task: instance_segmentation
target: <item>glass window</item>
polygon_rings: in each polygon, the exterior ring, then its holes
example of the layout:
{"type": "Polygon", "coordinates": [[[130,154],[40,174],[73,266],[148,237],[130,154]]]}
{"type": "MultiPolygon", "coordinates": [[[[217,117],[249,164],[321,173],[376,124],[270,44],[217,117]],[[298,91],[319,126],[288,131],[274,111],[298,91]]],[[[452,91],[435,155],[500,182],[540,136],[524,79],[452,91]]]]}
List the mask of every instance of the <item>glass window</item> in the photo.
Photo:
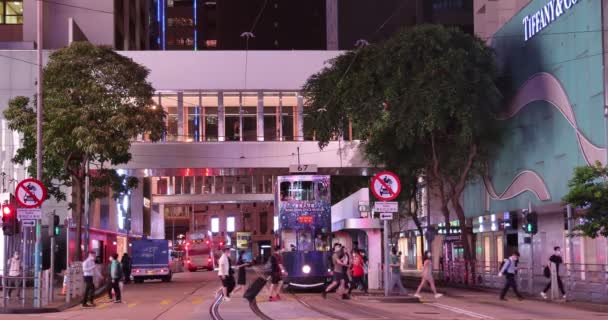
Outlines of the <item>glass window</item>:
{"type": "Polygon", "coordinates": [[[257,93],[243,93],[242,95],[243,125],[243,141],[257,141],[257,93]]]}
{"type": "Polygon", "coordinates": [[[303,122],[304,140],[308,141],[312,141],[315,140],[315,134],[313,128],[313,123],[312,112],[311,108],[307,104],[305,99],[303,109],[303,122]]]}
{"type": "Polygon", "coordinates": [[[5,24],[23,24],[23,0],[13,0],[11,1],[0,1],[0,23],[5,24]]]}
{"type": "Polygon", "coordinates": [[[235,217],[233,216],[229,216],[226,221],[227,225],[227,232],[235,232],[235,217]]]}
{"type": "Polygon", "coordinates": [[[297,99],[295,93],[291,93],[287,94],[285,92],[282,97],[282,115],[281,113],[282,121],[282,132],[284,141],[293,141],[295,136],[295,131],[297,127],[295,114],[297,109],[297,99]]]}
{"type": "Polygon", "coordinates": [[[195,179],[194,183],[194,194],[202,194],[203,188],[202,189],[203,183],[203,181],[205,177],[201,176],[197,176],[193,178],[195,179]]]}
{"type": "Polygon", "coordinates": [[[209,94],[203,94],[202,98],[203,112],[204,121],[202,121],[203,129],[203,140],[208,141],[218,141],[218,100],[217,93],[211,93],[209,94]]]}
{"type": "Polygon", "coordinates": [[[174,94],[163,94],[161,98],[161,102],[164,108],[167,113],[167,124],[166,141],[178,141],[178,121],[177,100],[177,96],[174,94]]]}
{"type": "Polygon", "coordinates": [[[264,141],[274,141],[279,140],[279,126],[280,128],[279,119],[279,93],[266,92],[268,93],[264,93],[263,101],[264,109],[264,141]]]}
{"type": "Polygon", "coordinates": [[[199,105],[199,94],[184,94],[183,98],[184,112],[184,125],[185,141],[190,142],[194,141],[196,142],[200,141],[200,134],[201,108],[199,105]]]}
{"type": "Polygon", "coordinates": [[[225,123],[226,141],[240,141],[240,97],[238,93],[224,93],[225,119],[225,123]]]}
{"type": "Polygon", "coordinates": [[[217,217],[212,217],[211,220],[211,232],[214,233],[218,233],[219,231],[219,218],[217,217]]]}

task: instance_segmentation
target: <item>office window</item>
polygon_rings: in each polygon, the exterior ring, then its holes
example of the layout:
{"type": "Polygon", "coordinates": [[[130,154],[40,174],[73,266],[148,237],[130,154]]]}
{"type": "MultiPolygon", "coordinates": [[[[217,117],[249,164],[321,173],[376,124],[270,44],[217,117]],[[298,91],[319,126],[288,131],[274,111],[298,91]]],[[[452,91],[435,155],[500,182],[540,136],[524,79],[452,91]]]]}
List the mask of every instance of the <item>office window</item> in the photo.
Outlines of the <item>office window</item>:
{"type": "Polygon", "coordinates": [[[217,217],[212,217],[211,220],[211,229],[212,233],[218,233],[219,231],[219,218],[217,217]]]}
{"type": "Polygon", "coordinates": [[[0,0],[0,24],[23,24],[23,1],[21,0],[10,1],[4,0],[0,0]]]}
{"type": "Polygon", "coordinates": [[[229,216],[226,221],[227,225],[227,232],[235,232],[235,217],[233,216],[229,216]]]}

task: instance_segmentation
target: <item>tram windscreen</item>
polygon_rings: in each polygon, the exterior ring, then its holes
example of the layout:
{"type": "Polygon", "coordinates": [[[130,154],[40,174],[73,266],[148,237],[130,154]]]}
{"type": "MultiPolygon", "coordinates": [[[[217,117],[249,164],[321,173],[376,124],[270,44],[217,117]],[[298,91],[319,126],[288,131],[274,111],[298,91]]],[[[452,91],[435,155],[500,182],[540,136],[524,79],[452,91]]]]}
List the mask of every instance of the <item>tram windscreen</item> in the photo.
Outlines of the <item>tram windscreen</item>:
{"type": "Polygon", "coordinates": [[[331,231],[331,203],[329,185],[329,176],[304,175],[278,177],[279,186],[278,190],[279,228],[285,250],[302,251],[326,251],[328,235],[331,231]]]}

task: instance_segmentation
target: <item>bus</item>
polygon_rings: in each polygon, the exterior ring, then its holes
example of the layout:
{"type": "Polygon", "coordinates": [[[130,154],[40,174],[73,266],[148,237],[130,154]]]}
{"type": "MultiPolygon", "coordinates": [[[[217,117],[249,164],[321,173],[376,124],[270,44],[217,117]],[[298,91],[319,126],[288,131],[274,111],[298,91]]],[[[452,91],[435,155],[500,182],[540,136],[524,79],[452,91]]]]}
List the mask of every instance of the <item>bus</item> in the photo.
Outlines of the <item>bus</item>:
{"type": "Polygon", "coordinates": [[[213,255],[214,251],[210,239],[203,233],[189,233],[186,235],[185,252],[185,266],[191,273],[202,269],[212,271],[214,267],[215,260],[213,255]]]}
{"type": "Polygon", "coordinates": [[[278,217],[277,244],[283,248],[283,261],[287,274],[284,280],[284,285],[288,288],[317,288],[322,287],[331,281],[331,270],[329,266],[332,253],[330,249],[331,241],[331,213],[330,176],[324,175],[291,175],[289,176],[278,176],[275,197],[275,213],[278,217]]]}

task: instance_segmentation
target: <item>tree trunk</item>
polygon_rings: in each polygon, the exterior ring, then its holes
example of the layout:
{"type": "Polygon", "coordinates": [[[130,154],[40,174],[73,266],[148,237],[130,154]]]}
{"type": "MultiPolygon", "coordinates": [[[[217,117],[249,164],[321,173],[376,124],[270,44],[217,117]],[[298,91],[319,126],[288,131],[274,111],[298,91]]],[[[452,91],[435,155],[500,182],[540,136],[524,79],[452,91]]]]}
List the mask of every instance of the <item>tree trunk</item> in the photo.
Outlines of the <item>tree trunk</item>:
{"type": "MultiPolygon", "coordinates": [[[[76,225],[75,244],[75,250],[73,258],[76,261],[82,261],[82,228],[84,212],[84,192],[83,179],[76,176],[72,176],[72,206],[74,221],[76,225]]],[[[69,249],[69,243],[68,246],[69,249]]]]}
{"type": "Polygon", "coordinates": [[[465,279],[465,283],[469,285],[470,280],[474,279],[474,274],[475,260],[472,241],[473,239],[472,229],[466,225],[466,218],[462,207],[459,202],[453,202],[452,203],[459,221],[462,236],[464,252],[465,268],[466,275],[465,279]]]}

